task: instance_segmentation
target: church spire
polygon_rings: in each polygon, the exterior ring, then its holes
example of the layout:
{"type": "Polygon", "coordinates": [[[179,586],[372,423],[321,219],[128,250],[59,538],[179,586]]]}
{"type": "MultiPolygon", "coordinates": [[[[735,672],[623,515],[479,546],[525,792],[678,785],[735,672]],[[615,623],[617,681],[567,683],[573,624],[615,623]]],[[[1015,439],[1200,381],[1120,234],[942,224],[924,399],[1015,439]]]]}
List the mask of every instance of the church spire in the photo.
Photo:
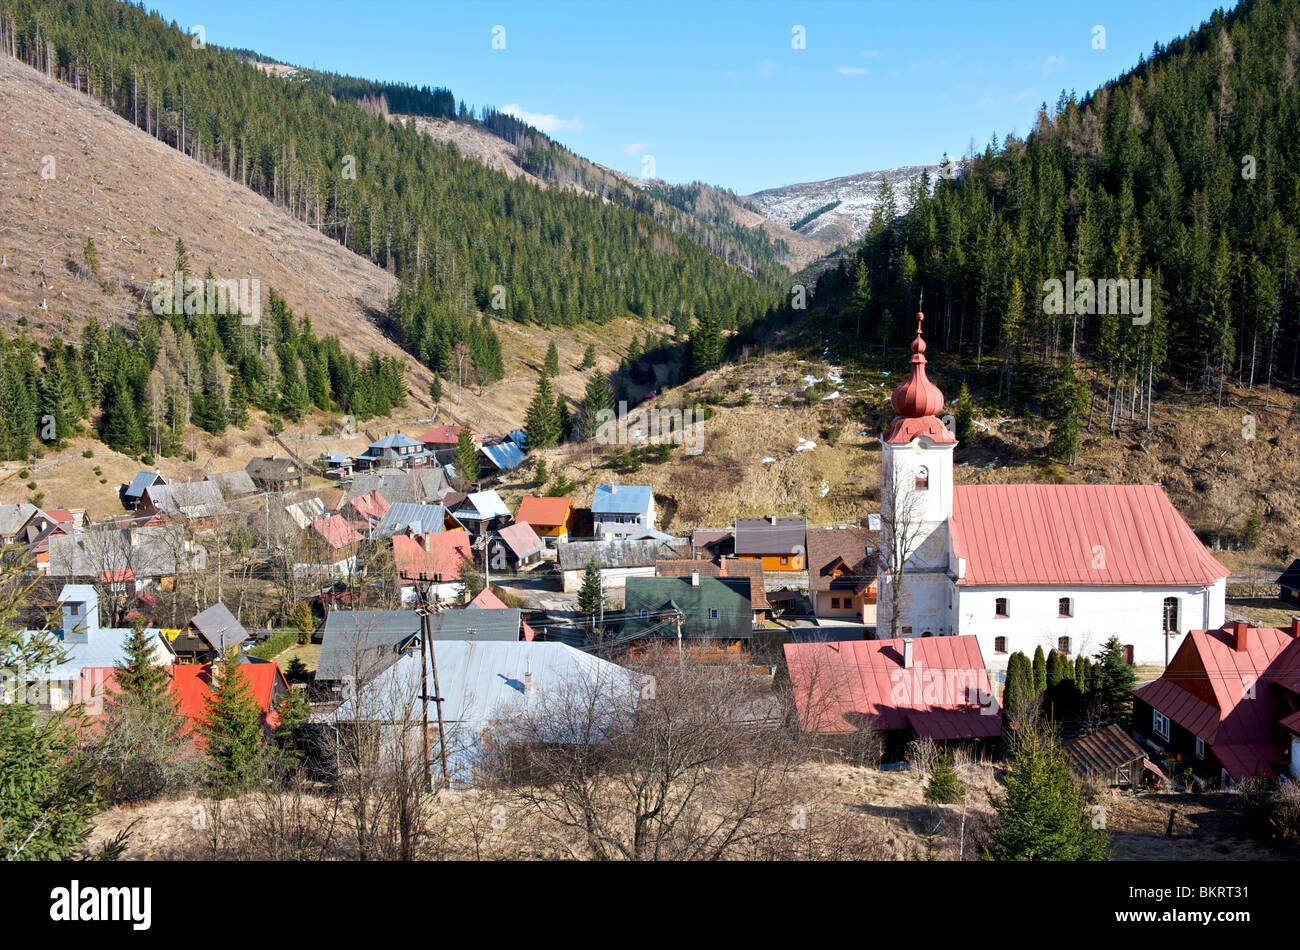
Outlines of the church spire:
{"type": "Polygon", "coordinates": [[[916,335],[911,346],[912,355],[909,376],[892,394],[891,403],[897,415],[885,435],[885,441],[893,443],[910,441],[920,436],[926,436],[936,442],[956,442],[955,438],[937,417],[944,404],[944,396],[937,386],[928,379],[926,372],[925,342],[922,335],[923,313],[918,311],[916,335]]]}

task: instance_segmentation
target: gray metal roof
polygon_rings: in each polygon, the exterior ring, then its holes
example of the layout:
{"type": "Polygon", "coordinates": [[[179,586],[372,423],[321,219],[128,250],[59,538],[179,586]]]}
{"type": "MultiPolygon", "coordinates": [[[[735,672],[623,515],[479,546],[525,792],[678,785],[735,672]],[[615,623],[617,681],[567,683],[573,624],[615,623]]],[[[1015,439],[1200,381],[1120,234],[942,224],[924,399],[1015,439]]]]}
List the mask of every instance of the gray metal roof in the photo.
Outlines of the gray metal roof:
{"type": "Polygon", "coordinates": [[[807,523],[805,518],[737,518],[735,532],[735,553],[739,555],[778,554],[784,555],[805,552],[807,523]]]}
{"type": "Polygon", "coordinates": [[[221,652],[236,647],[249,638],[249,634],[223,602],[219,602],[193,616],[191,623],[211,646],[221,652]]]}
{"type": "Polygon", "coordinates": [[[644,567],[653,567],[657,560],[689,556],[689,546],[684,539],[674,539],[670,542],[651,539],[635,541],[615,539],[600,541],[559,542],[556,547],[558,568],[562,571],[584,570],[590,560],[595,559],[600,569],[609,569],[644,567]]]}
{"type": "Polygon", "coordinates": [[[157,482],[164,481],[158,473],[150,471],[140,471],[133,478],[124,493],[127,497],[137,499],[143,496],[144,490],[157,482]]]}
{"type": "Polygon", "coordinates": [[[70,535],[51,535],[49,573],[53,577],[96,577],[101,571],[133,569],[137,578],[166,576],[206,567],[206,554],[201,545],[187,545],[184,528],[178,525],[127,528],[97,527],[78,530],[70,535]]]}
{"type": "Polygon", "coordinates": [[[229,512],[220,487],[216,483],[208,481],[196,482],[191,481],[160,485],[151,485],[145,491],[146,497],[153,507],[160,511],[189,518],[201,518],[229,512]]]}
{"type": "Polygon", "coordinates": [[[446,510],[442,504],[431,504],[404,502],[396,502],[391,505],[376,527],[374,533],[378,539],[402,533],[410,526],[412,533],[420,534],[441,532],[444,528],[446,510]]]}
{"type": "MultiPolygon", "coordinates": [[[[400,657],[399,648],[419,635],[421,618],[414,610],[387,610],[383,611],[332,611],[326,619],[316,677],[321,680],[339,680],[352,675],[359,669],[363,676],[375,675],[400,657]]],[[[450,608],[430,616],[430,635],[432,640],[519,641],[522,615],[518,608],[469,610],[450,608]]]]}
{"type": "Polygon", "coordinates": [[[235,496],[252,494],[256,493],[257,489],[247,469],[237,469],[232,471],[209,474],[205,480],[216,484],[225,496],[235,496]]]}
{"type": "Polygon", "coordinates": [[[428,500],[440,500],[450,488],[445,471],[437,467],[410,469],[379,469],[356,474],[347,493],[348,499],[377,489],[389,502],[422,502],[428,500]]]}
{"type": "Polygon", "coordinates": [[[0,536],[16,535],[39,510],[36,506],[26,503],[0,505],[0,536]]]}

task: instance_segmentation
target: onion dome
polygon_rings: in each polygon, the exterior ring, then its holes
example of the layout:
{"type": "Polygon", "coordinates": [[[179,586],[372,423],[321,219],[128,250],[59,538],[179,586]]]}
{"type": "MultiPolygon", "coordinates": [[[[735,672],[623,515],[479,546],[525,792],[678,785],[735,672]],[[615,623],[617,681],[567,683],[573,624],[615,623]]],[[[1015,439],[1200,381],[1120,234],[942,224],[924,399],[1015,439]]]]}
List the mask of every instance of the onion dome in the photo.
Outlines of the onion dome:
{"type": "Polygon", "coordinates": [[[916,336],[912,344],[911,368],[907,380],[895,389],[891,397],[891,403],[897,415],[885,435],[885,441],[892,443],[909,442],[915,438],[924,436],[935,442],[956,442],[955,437],[937,416],[944,406],[944,396],[937,386],[928,380],[925,367],[927,362],[925,355],[926,345],[922,336],[923,313],[918,312],[916,336]]]}

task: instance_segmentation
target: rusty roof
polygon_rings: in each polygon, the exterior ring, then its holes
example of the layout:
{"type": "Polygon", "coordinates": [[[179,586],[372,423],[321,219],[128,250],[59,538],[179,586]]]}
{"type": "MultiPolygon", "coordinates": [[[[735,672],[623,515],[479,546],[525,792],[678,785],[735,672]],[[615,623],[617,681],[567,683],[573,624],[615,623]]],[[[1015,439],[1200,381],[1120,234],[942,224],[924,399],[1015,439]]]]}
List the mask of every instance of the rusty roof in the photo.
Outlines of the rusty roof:
{"type": "Polygon", "coordinates": [[[750,593],[751,607],[755,610],[767,610],[771,607],[766,594],[764,573],[761,562],[729,558],[707,560],[682,558],[678,559],[661,559],[656,561],[656,576],[688,576],[697,569],[702,576],[719,577],[747,577],[750,581],[750,593]]]}
{"type": "Polygon", "coordinates": [[[876,577],[875,552],[878,548],[880,532],[862,528],[808,529],[807,536],[807,557],[810,589],[817,591],[830,590],[834,582],[852,581],[855,591],[867,587],[876,577]],[[842,561],[848,573],[836,572],[836,567],[842,561]],[[868,547],[873,552],[868,555],[868,547]]]}
{"type": "Polygon", "coordinates": [[[1098,732],[1068,740],[1061,746],[1077,772],[1085,776],[1098,773],[1109,773],[1126,764],[1145,757],[1145,753],[1124,730],[1113,723],[1098,732]]]}

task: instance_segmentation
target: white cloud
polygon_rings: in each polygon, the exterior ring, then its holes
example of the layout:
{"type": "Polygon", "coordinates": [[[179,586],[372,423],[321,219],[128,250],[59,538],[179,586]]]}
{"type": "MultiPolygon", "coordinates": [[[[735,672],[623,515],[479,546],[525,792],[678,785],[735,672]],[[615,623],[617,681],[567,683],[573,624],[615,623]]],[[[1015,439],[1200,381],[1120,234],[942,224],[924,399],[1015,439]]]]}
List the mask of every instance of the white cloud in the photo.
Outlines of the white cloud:
{"type": "Polygon", "coordinates": [[[763,77],[769,77],[777,70],[777,64],[772,59],[766,58],[761,62],[759,69],[759,75],[763,77]]]}
{"type": "Polygon", "coordinates": [[[838,66],[835,70],[838,74],[846,76],[856,76],[865,75],[868,71],[865,67],[843,66],[838,66]]]}
{"type": "Polygon", "coordinates": [[[1066,58],[1054,55],[1049,55],[1040,66],[1044,78],[1052,71],[1063,66],[1066,62],[1066,58]]]}
{"type": "Polygon", "coordinates": [[[623,151],[628,155],[633,157],[639,154],[649,147],[649,143],[632,143],[623,145],[623,151]]]}
{"type": "Polygon", "coordinates": [[[581,120],[576,116],[565,120],[554,114],[535,113],[524,110],[517,102],[502,107],[501,111],[533,126],[544,133],[550,134],[558,131],[571,130],[579,130],[583,127],[581,120]]]}
{"type": "Polygon", "coordinates": [[[876,50],[865,50],[861,52],[861,56],[868,58],[875,59],[880,57],[880,52],[876,50]]]}

